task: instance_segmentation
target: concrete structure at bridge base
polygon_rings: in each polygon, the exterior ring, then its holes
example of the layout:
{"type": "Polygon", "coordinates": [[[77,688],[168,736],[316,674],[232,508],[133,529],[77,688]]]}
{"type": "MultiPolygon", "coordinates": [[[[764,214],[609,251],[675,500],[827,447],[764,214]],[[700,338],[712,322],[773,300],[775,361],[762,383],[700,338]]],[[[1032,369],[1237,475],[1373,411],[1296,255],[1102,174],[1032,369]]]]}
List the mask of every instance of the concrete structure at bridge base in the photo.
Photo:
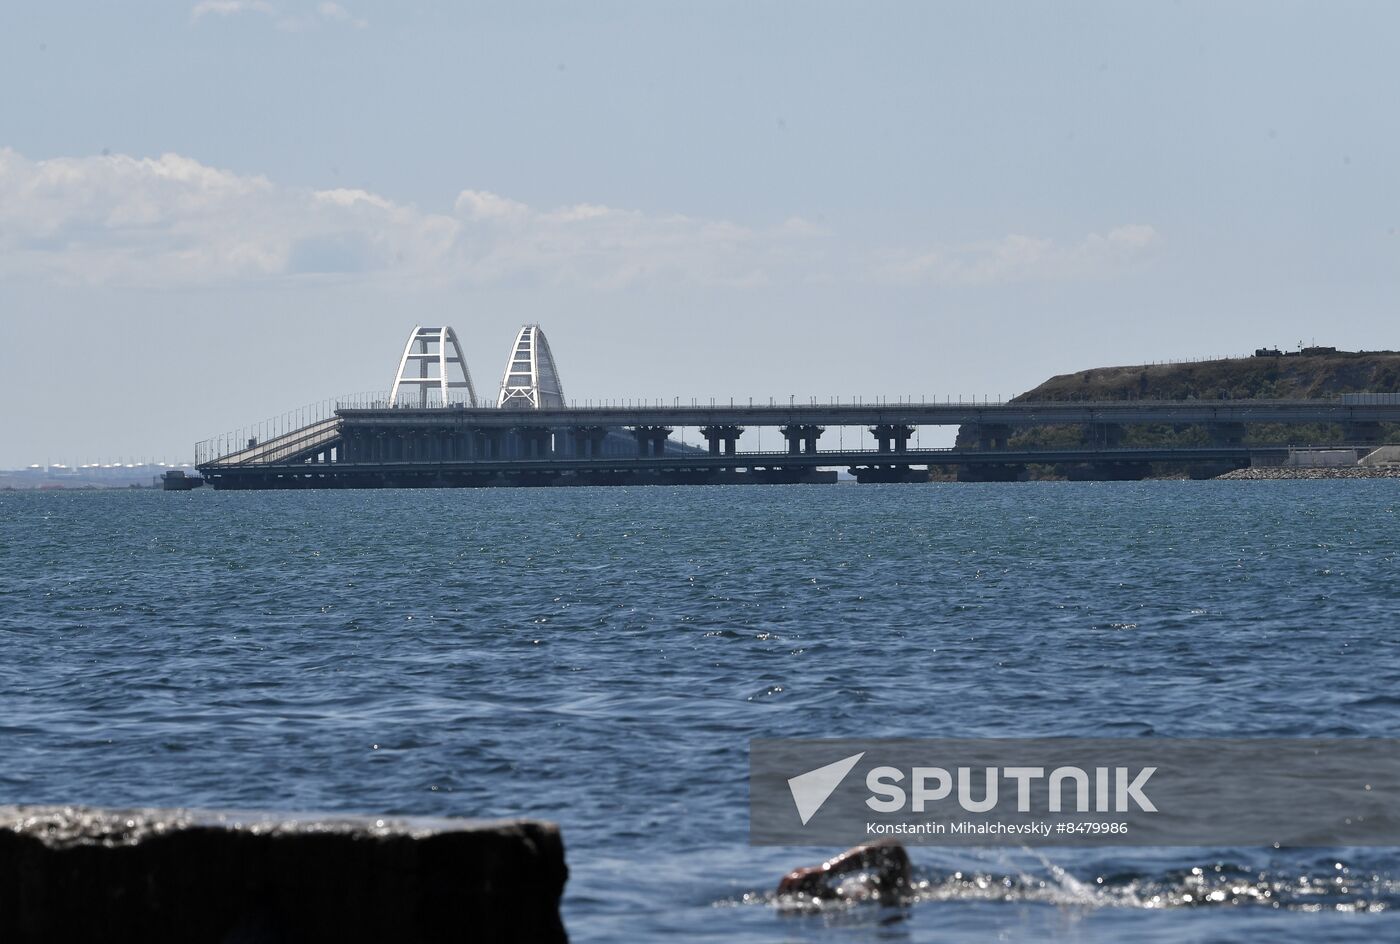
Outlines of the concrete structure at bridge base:
{"type": "Polygon", "coordinates": [[[975,465],[965,465],[957,467],[957,482],[1006,482],[1025,481],[1030,477],[1025,463],[1006,463],[996,464],[986,463],[975,465]]]}
{"type": "Polygon", "coordinates": [[[860,484],[875,483],[921,483],[930,481],[930,472],[928,468],[918,469],[905,465],[873,465],[852,467],[849,472],[860,484]]]}
{"type": "Polygon", "coordinates": [[[1144,462],[1095,462],[1087,463],[1068,464],[1057,470],[1069,481],[1136,481],[1148,478],[1152,472],[1151,464],[1144,462]]]}
{"type": "Polygon", "coordinates": [[[1359,465],[1369,467],[1387,467],[1400,466],[1400,446],[1385,446],[1371,452],[1359,460],[1359,465]]]}
{"type": "Polygon", "coordinates": [[[560,834],[555,826],[538,822],[321,816],[12,806],[0,808],[0,941],[182,942],[187,941],[318,942],[487,940],[533,942],[567,940],[558,908],[567,874],[560,834]]]}

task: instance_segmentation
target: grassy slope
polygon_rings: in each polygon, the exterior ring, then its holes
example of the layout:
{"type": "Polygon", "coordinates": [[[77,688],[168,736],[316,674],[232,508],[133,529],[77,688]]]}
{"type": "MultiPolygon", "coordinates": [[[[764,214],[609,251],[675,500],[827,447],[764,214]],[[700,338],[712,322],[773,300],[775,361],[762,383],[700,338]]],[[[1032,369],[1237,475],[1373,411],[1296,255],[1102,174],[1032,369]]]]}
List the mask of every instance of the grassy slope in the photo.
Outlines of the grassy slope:
{"type": "MultiPolygon", "coordinates": [[[[1400,353],[1383,353],[1250,358],[1179,364],[1099,368],[1060,375],[1015,398],[1014,402],[1136,399],[1197,400],[1326,397],[1355,392],[1400,392],[1400,353]]],[[[1342,430],[1324,425],[1252,424],[1247,432],[1249,442],[1310,444],[1340,440],[1342,430]]],[[[1123,445],[1204,444],[1208,439],[1203,427],[1154,425],[1124,427],[1123,445]]],[[[1073,445],[1082,441],[1083,430],[1076,426],[1045,426],[1014,431],[1011,446],[1073,445]]],[[[972,445],[975,441],[964,427],[957,438],[960,445],[972,445]]],[[[1400,426],[1387,428],[1387,441],[1400,441],[1400,426]]]]}

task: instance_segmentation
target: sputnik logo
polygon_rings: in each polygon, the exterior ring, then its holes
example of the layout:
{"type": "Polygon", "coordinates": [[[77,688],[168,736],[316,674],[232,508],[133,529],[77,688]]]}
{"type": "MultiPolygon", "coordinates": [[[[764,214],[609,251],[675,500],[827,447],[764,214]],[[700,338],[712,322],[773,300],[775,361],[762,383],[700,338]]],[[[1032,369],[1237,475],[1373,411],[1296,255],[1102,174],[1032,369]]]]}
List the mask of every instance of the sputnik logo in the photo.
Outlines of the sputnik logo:
{"type": "Polygon", "coordinates": [[[791,778],[787,781],[802,824],[806,825],[866,753],[862,752],[791,778]]]}

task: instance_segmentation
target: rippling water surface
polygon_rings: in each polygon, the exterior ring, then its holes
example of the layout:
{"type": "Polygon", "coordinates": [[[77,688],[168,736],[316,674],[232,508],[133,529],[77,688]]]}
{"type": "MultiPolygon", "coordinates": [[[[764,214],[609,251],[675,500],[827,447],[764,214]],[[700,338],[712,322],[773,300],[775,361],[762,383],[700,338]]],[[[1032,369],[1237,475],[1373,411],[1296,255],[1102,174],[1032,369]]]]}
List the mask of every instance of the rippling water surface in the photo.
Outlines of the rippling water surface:
{"type": "Polygon", "coordinates": [[[802,915],[781,914],[770,893],[781,873],[833,851],[747,846],[747,739],[758,736],[1400,736],[1399,482],[1384,481],[662,488],[259,493],[7,493],[0,504],[0,802],[77,802],[551,818],[562,824],[571,868],[564,918],[576,941],[680,937],[721,941],[1400,939],[1400,857],[1395,850],[940,850],[917,846],[918,900],[899,910],[866,906],[802,915]]]}

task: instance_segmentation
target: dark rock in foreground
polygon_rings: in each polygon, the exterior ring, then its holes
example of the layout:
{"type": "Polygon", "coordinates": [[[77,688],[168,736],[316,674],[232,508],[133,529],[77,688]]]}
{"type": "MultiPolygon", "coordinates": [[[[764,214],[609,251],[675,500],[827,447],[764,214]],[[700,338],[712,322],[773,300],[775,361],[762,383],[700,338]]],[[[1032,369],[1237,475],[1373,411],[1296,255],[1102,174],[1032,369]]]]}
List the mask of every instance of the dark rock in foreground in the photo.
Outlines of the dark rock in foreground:
{"type": "Polygon", "coordinates": [[[566,941],[558,906],[567,874],[560,834],[555,826],[538,822],[383,818],[247,813],[0,806],[0,941],[287,942],[322,941],[566,941]]]}

